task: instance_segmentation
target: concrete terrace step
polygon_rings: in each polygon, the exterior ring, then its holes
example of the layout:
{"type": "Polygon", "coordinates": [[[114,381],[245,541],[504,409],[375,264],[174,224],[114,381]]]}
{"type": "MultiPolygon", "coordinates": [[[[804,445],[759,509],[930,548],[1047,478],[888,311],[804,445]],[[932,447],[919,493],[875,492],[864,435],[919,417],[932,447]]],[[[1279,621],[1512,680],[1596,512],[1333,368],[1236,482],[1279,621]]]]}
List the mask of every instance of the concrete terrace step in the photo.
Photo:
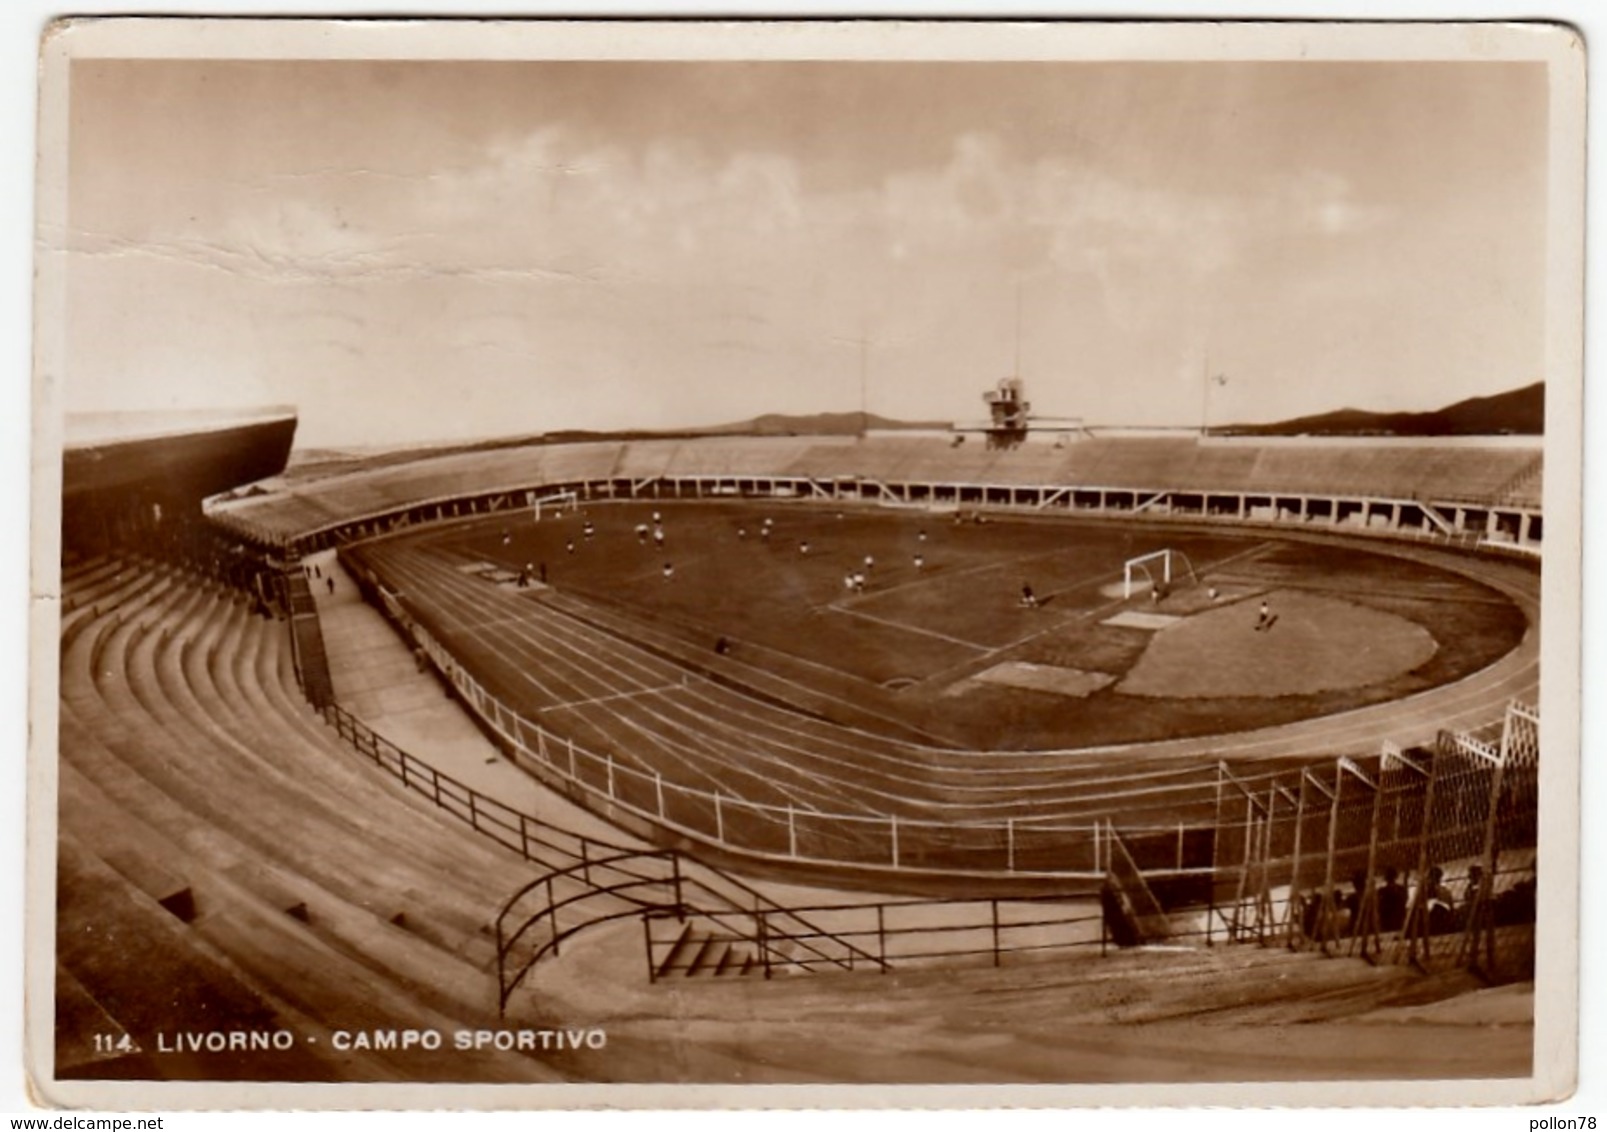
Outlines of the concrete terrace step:
{"type": "MultiPolygon", "coordinates": [[[[240,977],[188,928],[134,890],[64,828],[59,838],[58,961],[90,1000],[125,1032],[149,1043],[150,1035],[185,1027],[271,1030],[298,1024],[248,980],[240,977]]],[[[324,1077],[328,1071],[322,1058],[300,1047],[281,1054],[253,1055],[253,1064],[262,1072],[288,1079],[324,1077]]],[[[57,1050],[68,1052],[68,1064],[81,1059],[81,1050],[93,1048],[90,1034],[57,1029],[57,1050]]]]}
{"type": "MultiPolygon", "coordinates": [[[[452,982],[460,993],[483,992],[495,947],[485,941],[483,928],[430,941],[429,910],[412,905],[414,915],[405,929],[390,922],[397,910],[397,893],[374,889],[355,893],[332,890],[304,873],[305,862],[287,865],[235,841],[231,833],[194,816],[192,807],[177,807],[164,797],[153,797],[148,787],[129,793],[126,777],[113,806],[77,806],[72,814],[118,814],[118,819],[96,835],[99,843],[125,855],[132,845],[155,861],[181,862],[194,888],[197,928],[244,902],[302,924],[307,931],[343,953],[419,984],[418,994],[452,982]],[[166,848],[165,837],[176,837],[179,848],[166,848]]],[[[90,766],[96,786],[115,776],[104,766],[90,766]]],[[[92,740],[76,744],[75,761],[95,746],[92,740]]],[[[79,800],[92,803],[93,796],[73,785],[79,800]]],[[[76,823],[66,818],[64,829],[76,823]]]]}
{"type": "MultiPolygon", "coordinates": [[[[254,773],[242,779],[231,760],[218,760],[217,733],[198,738],[181,714],[162,708],[146,674],[134,673],[135,682],[144,686],[147,702],[158,711],[156,732],[140,724],[141,714],[125,709],[119,713],[125,736],[119,744],[123,757],[155,780],[187,813],[205,818],[216,828],[228,828],[249,836],[253,848],[242,855],[268,858],[287,854],[300,872],[316,883],[334,884],[337,891],[363,890],[366,882],[380,886],[416,871],[416,834],[379,819],[359,826],[329,809],[330,798],[286,787],[254,773]],[[331,836],[356,839],[369,850],[355,856],[328,843],[331,836]],[[251,796],[253,805],[242,809],[234,799],[251,796]],[[278,798],[297,798],[292,804],[279,805],[278,798]],[[193,759],[182,757],[198,742],[193,759]]],[[[431,882],[416,881],[411,887],[422,890],[440,884],[445,907],[455,903],[464,886],[449,873],[429,872],[431,882]]],[[[496,898],[489,893],[464,922],[458,933],[468,937],[479,930],[496,898]]],[[[236,754],[252,760],[251,753],[237,747],[236,754]]]]}
{"type": "MultiPolygon", "coordinates": [[[[275,687],[271,678],[234,683],[236,694],[262,712],[275,713],[291,731],[282,749],[287,762],[294,762],[310,780],[324,782],[336,795],[357,799],[383,794],[383,805],[397,808],[397,826],[417,825],[418,843],[440,853],[444,867],[459,875],[509,875],[534,869],[511,851],[473,832],[417,792],[404,788],[399,781],[370,764],[305,707],[280,698],[287,690],[275,687]]],[[[271,670],[282,639],[278,634],[258,633],[256,660],[271,670]]]]}
{"type": "Polygon", "coordinates": [[[63,628],[61,642],[61,672],[66,673],[78,670],[90,675],[94,674],[101,637],[115,627],[121,618],[142,609],[163,584],[162,580],[154,576],[141,576],[130,580],[126,587],[120,589],[116,597],[82,607],[63,628]]]}
{"type": "MultiPolygon", "coordinates": [[[[282,789],[287,799],[300,798],[294,808],[307,807],[318,794],[301,776],[288,771],[262,750],[275,750],[273,720],[259,717],[255,727],[230,731],[229,724],[239,725],[214,689],[202,688],[211,694],[207,705],[194,698],[194,689],[173,674],[170,666],[159,666],[158,677],[167,677],[164,687],[170,703],[179,713],[171,722],[176,728],[185,719],[198,728],[211,723],[210,738],[226,743],[255,773],[259,803],[269,807],[282,789]]],[[[332,808],[326,803],[313,811],[329,829],[325,836],[350,833],[383,854],[394,854],[398,859],[387,867],[387,871],[417,868],[429,857],[433,839],[417,837],[417,830],[386,829],[386,823],[364,822],[352,797],[343,798],[332,808]]],[[[283,753],[288,747],[276,747],[283,753]]]]}

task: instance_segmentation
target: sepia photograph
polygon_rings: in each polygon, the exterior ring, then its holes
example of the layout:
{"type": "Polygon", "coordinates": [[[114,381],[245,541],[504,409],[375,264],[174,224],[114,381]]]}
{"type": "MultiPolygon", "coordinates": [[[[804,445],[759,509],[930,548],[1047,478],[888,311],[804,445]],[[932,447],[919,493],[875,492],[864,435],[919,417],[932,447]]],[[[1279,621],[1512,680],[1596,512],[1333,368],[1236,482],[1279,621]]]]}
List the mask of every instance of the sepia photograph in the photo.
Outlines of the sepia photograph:
{"type": "Polygon", "coordinates": [[[1585,63],[1581,37],[1560,24],[84,20],[54,24],[42,44],[36,257],[26,1045],[33,1091],[46,1106],[279,1108],[999,1105],[1535,1103],[1571,1093],[1577,1067],[1585,63]]]}

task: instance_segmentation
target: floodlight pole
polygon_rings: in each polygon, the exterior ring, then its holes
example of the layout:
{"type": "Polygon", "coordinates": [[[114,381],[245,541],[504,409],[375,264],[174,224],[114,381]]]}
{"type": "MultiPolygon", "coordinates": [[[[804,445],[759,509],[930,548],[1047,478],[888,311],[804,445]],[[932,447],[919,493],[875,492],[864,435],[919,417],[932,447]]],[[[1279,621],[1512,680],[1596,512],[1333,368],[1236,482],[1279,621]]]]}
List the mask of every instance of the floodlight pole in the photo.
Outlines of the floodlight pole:
{"type": "Polygon", "coordinates": [[[862,438],[868,433],[868,335],[862,331],[859,341],[860,353],[860,434],[862,438]]]}

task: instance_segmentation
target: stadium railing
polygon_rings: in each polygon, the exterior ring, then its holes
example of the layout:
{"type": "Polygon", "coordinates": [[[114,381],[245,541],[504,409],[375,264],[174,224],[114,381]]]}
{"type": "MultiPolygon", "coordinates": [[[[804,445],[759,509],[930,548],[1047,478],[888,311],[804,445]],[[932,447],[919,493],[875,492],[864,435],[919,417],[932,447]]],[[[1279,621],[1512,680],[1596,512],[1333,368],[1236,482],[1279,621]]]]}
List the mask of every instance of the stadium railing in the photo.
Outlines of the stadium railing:
{"type": "Polygon", "coordinates": [[[1532,971],[1537,832],[1539,719],[1533,708],[1510,703],[1498,737],[1488,740],[1464,733],[1441,732],[1433,749],[1405,752],[1387,745],[1375,772],[1341,758],[1327,775],[1304,769],[1295,783],[1279,782],[1262,791],[1244,787],[1227,774],[1215,845],[1216,861],[1207,920],[1218,922],[1230,940],[1413,963],[1421,967],[1468,966],[1489,977],[1525,977],[1532,971]]]}
{"type": "MultiPolygon", "coordinates": [[[[1107,821],[1087,827],[1093,869],[1057,874],[1064,881],[1098,879],[1104,900],[1098,915],[1078,901],[1092,890],[1073,886],[1034,905],[1030,899],[989,897],[786,907],[726,873],[676,850],[647,850],[570,833],[474,790],[386,740],[338,704],[329,703],[322,715],[355,750],[469,826],[549,870],[508,901],[499,917],[499,984],[503,1006],[535,964],[585,928],[638,915],[643,921],[650,976],[660,973],[653,956],[673,951],[661,925],[693,918],[752,948],[766,974],[978,961],[1000,965],[1007,954],[1080,950],[1115,942],[1246,942],[1431,966],[1470,966],[1489,977],[1523,976],[1532,963],[1537,715],[1513,703],[1496,742],[1444,732],[1434,752],[1404,752],[1387,745],[1374,770],[1343,758],[1333,763],[1331,780],[1308,767],[1294,781],[1246,782],[1220,766],[1218,816],[1212,826],[1121,827],[1107,821]],[[1419,879],[1404,923],[1379,920],[1378,881],[1397,862],[1419,879]],[[1470,891],[1458,915],[1436,910],[1448,886],[1460,880],[1470,891]],[[1363,879],[1348,909],[1334,882],[1348,872],[1363,879]]],[[[504,741],[552,766],[575,767],[571,781],[630,809],[619,786],[622,769],[605,757],[595,784],[578,769],[590,754],[495,705],[488,720],[504,741]]],[[[495,703],[421,630],[420,643],[468,703],[495,703]]]]}
{"type": "MultiPolygon", "coordinates": [[[[661,774],[633,769],[608,754],[599,755],[521,715],[492,694],[424,627],[409,619],[404,628],[465,705],[515,761],[566,793],[583,795],[583,805],[606,816],[631,816],[650,828],[751,857],[779,862],[890,869],[896,872],[986,876],[1003,874],[1096,884],[1105,876],[1097,822],[1074,824],[1005,821],[944,823],[877,815],[820,812],[738,799],[665,781],[661,774]]],[[[1141,831],[1184,842],[1175,822],[1141,831]]],[[[1194,848],[1185,867],[1209,865],[1194,848]]]]}
{"type": "Polygon", "coordinates": [[[728,924],[733,916],[765,921],[774,937],[799,942],[801,949],[788,964],[836,965],[849,970],[857,963],[877,966],[875,957],[767,897],[744,882],[676,850],[649,850],[578,834],[521,811],[472,788],[385,739],[347,709],[331,701],[319,709],[324,718],[356,752],[479,833],[549,869],[506,903],[499,916],[499,970],[509,964],[533,925],[546,921],[552,929],[502,982],[504,1005],[525,972],[547,953],[557,951],[563,939],[592,925],[620,918],[623,898],[627,915],[649,910],[680,912],[728,924]],[[567,880],[579,881],[582,891],[555,896],[555,885],[567,880]],[[560,924],[559,911],[582,910],[578,922],[560,924]],[[543,890],[547,899],[531,912],[523,911],[543,890]],[[598,896],[616,897],[598,910],[591,905],[598,896]]]}

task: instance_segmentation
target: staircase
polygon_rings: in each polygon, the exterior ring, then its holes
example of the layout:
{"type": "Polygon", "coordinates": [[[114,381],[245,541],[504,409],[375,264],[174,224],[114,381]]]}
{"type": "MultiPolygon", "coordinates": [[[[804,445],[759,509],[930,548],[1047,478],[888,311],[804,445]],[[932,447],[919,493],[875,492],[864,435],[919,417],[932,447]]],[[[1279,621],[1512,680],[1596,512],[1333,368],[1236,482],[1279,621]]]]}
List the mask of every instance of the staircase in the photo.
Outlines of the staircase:
{"type": "Polygon", "coordinates": [[[649,914],[643,917],[648,940],[649,977],[654,982],[679,974],[684,977],[703,976],[745,976],[756,973],[771,975],[770,967],[753,951],[753,941],[701,927],[693,918],[682,922],[668,914],[649,914]],[[670,930],[666,939],[655,938],[660,923],[670,930]]]}
{"type": "Polygon", "coordinates": [[[1496,500],[1538,504],[1540,500],[1539,486],[1543,475],[1544,460],[1543,453],[1536,453],[1528,462],[1499,486],[1492,494],[1496,500]]]}
{"type": "Polygon", "coordinates": [[[306,699],[316,708],[322,710],[334,702],[333,683],[316,605],[304,572],[299,566],[284,574],[286,602],[290,610],[291,633],[296,670],[306,699]]]}
{"type": "Polygon", "coordinates": [[[1171,930],[1167,914],[1134,861],[1126,843],[1112,822],[1105,825],[1105,843],[1108,847],[1106,877],[1101,889],[1101,901],[1108,928],[1117,946],[1130,947],[1163,942],[1171,936],[1171,930]]]}

